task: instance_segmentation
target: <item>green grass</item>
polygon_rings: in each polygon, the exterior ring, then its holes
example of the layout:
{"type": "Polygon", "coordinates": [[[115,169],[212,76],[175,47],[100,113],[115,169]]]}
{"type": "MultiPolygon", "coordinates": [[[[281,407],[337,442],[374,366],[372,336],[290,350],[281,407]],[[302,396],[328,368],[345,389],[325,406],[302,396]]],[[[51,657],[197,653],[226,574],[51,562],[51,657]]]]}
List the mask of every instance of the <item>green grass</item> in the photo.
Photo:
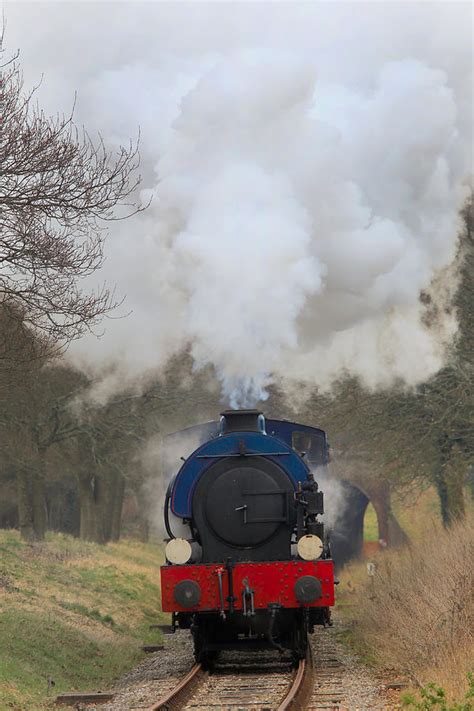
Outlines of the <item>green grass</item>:
{"type": "Polygon", "coordinates": [[[47,700],[48,678],[55,680],[54,693],[84,688],[97,688],[139,660],[138,645],[128,643],[125,638],[122,644],[115,641],[94,641],[85,633],[71,625],[62,621],[54,613],[28,612],[14,608],[0,613],[0,709],[41,708],[47,700]]]}
{"type": "Polygon", "coordinates": [[[364,541],[379,541],[377,518],[375,510],[372,504],[369,503],[366,510],[364,518],[364,541]]]}
{"type": "MultiPolygon", "coordinates": [[[[108,614],[103,615],[98,609],[89,609],[84,605],[77,603],[71,603],[59,601],[58,604],[65,609],[79,614],[100,622],[105,625],[117,628],[117,625],[112,616],[108,614]]],[[[128,629],[124,627],[121,629],[125,630],[128,629]]]]}
{"type": "Polygon", "coordinates": [[[23,542],[16,531],[0,531],[0,711],[50,708],[57,692],[105,688],[111,680],[140,660],[140,644],[159,640],[158,633],[149,631],[149,624],[165,621],[160,609],[159,567],[163,560],[161,547],[130,540],[104,546],[86,543],[61,534],[50,534],[44,544],[30,545],[23,542]],[[55,681],[53,694],[48,697],[48,677],[55,681]]]}
{"type": "MultiPolygon", "coordinates": [[[[376,658],[373,650],[369,648],[366,644],[363,644],[350,626],[340,629],[334,628],[331,632],[336,638],[355,651],[362,662],[374,668],[377,666],[376,658]]],[[[337,606],[342,619],[347,619],[348,615],[345,611],[341,611],[341,606],[337,606]]],[[[350,621],[352,618],[348,617],[350,621]]]]}

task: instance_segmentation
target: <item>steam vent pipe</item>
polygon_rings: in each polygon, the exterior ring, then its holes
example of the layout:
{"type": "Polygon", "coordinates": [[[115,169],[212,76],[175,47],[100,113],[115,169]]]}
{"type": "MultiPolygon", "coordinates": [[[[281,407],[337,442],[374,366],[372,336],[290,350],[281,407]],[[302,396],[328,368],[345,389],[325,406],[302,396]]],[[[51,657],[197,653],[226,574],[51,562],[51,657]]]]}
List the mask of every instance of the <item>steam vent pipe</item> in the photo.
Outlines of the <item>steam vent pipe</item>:
{"type": "Polygon", "coordinates": [[[265,422],[263,414],[259,410],[253,409],[247,410],[227,410],[221,413],[221,434],[225,434],[235,432],[254,432],[265,433],[265,422]]]}

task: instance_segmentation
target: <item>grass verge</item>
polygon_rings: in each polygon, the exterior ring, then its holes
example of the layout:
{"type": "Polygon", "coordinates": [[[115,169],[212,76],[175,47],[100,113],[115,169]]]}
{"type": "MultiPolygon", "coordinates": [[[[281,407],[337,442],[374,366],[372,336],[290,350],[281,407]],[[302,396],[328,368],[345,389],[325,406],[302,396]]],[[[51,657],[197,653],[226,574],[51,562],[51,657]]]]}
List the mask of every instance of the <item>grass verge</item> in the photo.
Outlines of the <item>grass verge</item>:
{"type": "Polygon", "coordinates": [[[157,632],[150,636],[149,625],[163,620],[160,610],[159,566],[163,561],[161,547],[129,540],[104,546],[88,543],[60,534],[50,534],[44,544],[29,545],[23,542],[16,531],[0,531],[0,711],[50,708],[55,695],[63,691],[96,689],[103,688],[113,679],[141,659],[139,648],[144,641],[158,640],[157,632]],[[54,686],[48,694],[48,679],[54,681],[54,686]]]}
{"type": "Polygon", "coordinates": [[[351,624],[350,640],[370,662],[400,669],[424,685],[428,682],[434,682],[444,688],[452,701],[461,700],[467,688],[467,673],[472,670],[474,657],[474,557],[474,519],[470,515],[467,520],[452,527],[447,531],[437,526],[402,550],[379,553],[376,559],[376,572],[374,578],[368,578],[365,563],[354,563],[343,571],[339,610],[351,624]]]}

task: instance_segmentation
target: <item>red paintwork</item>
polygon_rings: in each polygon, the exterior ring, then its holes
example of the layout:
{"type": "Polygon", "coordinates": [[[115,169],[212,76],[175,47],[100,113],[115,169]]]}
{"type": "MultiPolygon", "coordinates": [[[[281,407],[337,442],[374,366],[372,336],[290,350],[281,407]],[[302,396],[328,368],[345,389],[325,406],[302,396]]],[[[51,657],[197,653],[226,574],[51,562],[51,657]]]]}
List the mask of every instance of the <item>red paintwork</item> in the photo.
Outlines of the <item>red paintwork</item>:
{"type": "MultiPolygon", "coordinates": [[[[233,591],[235,599],[234,610],[242,610],[242,593],[244,589],[243,579],[247,577],[249,587],[254,590],[254,601],[255,609],[266,609],[269,603],[278,603],[287,608],[298,608],[302,605],[295,599],[294,586],[297,579],[304,575],[312,575],[320,579],[322,584],[322,597],[306,607],[324,607],[334,605],[334,569],[332,560],[313,561],[294,560],[260,563],[236,563],[233,569],[233,591]]],[[[186,564],[184,565],[166,565],[161,567],[162,610],[166,612],[187,612],[220,610],[217,570],[222,570],[224,601],[225,610],[229,609],[229,604],[225,597],[229,596],[227,571],[224,566],[217,564],[198,565],[186,564]],[[201,599],[198,605],[187,609],[179,605],[174,601],[173,590],[177,583],[186,579],[195,580],[201,587],[201,599]]]]}

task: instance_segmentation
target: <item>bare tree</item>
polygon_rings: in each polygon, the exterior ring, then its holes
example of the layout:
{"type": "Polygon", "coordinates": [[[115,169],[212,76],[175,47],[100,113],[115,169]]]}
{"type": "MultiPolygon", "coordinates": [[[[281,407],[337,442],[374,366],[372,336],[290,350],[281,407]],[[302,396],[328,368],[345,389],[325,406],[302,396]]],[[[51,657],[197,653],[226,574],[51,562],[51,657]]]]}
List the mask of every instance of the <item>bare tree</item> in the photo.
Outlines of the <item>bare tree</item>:
{"type": "Polygon", "coordinates": [[[29,541],[43,540],[47,526],[45,491],[54,446],[77,435],[81,430],[81,423],[77,422],[68,408],[71,398],[79,392],[85,380],[83,375],[66,367],[44,367],[35,361],[35,367],[24,368],[22,382],[17,381],[14,387],[2,392],[2,407],[0,415],[0,432],[2,436],[2,463],[15,472],[17,487],[17,500],[19,525],[22,537],[29,541]]]}
{"type": "Polygon", "coordinates": [[[102,265],[106,222],[127,217],[143,209],[132,197],[141,179],[136,172],[139,163],[138,144],[131,143],[114,154],[107,149],[101,137],[94,142],[85,129],[78,129],[71,116],[48,117],[35,102],[35,89],[29,93],[24,92],[22,76],[16,58],[1,65],[0,104],[2,108],[0,128],[0,302],[4,308],[11,305],[10,315],[15,314],[26,326],[43,335],[56,350],[80,336],[116,305],[114,295],[104,286],[95,291],[84,290],[83,281],[102,265]],[[117,214],[117,208],[122,208],[122,214],[117,214]]]}

